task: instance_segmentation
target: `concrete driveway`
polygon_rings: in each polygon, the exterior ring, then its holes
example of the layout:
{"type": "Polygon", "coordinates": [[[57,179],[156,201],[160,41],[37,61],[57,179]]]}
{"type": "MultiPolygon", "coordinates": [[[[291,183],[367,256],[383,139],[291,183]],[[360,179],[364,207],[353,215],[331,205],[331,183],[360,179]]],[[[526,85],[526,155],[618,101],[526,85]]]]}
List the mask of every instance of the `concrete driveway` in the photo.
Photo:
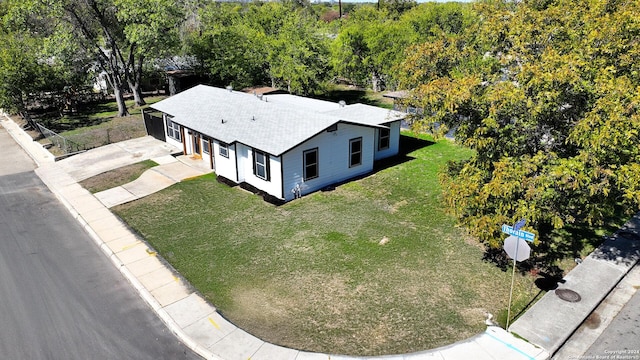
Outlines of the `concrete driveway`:
{"type": "Polygon", "coordinates": [[[133,164],[144,160],[167,155],[180,153],[181,149],[149,136],[133,139],[96,148],[83,153],[74,155],[68,158],[58,161],[57,164],[75,180],[78,182],[99,174],[108,171],[124,166],[133,164]]]}

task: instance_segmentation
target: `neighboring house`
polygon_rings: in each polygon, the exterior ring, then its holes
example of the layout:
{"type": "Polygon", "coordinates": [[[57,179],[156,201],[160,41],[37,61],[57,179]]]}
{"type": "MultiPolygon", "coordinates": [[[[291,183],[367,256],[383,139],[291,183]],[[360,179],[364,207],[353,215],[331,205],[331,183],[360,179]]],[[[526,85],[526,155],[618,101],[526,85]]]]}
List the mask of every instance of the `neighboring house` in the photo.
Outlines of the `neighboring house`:
{"type": "MultiPolygon", "coordinates": [[[[375,161],[399,154],[400,123],[406,114],[399,112],[361,104],[348,105],[284,94],[262,96],[207,86],[199,85],[150,106],[164,115],[155,119],[154,128],[161,128],[160,121],[165,132],[153,135],[183,149],[184,154],[190,154],[207,162],[217,175],[232,183],[266,194],[265,199],[273,201],[288,201],[297,197],[358,176],[372,172],[375,161]]],[[[149,134],[151,126],[147,125],[149,134]]]]}

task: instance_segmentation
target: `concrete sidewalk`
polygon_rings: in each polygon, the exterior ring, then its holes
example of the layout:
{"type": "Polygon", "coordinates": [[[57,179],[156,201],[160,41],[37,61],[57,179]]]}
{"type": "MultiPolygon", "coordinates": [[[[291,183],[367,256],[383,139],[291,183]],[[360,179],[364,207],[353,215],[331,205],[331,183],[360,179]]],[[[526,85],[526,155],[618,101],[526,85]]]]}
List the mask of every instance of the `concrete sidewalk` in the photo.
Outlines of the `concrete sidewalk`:
{"type": "MultiPolygon", "coordinates": [[[[78,179],[86,176],[79,173],[72,176],[58,163],[47,160],[46,151],[40,146],[35,146],[22,136],[14,137],[40,166],[35,172],[80,223],[96,243],[172,331],[188,346],[206,359],[243,360],[249,359],[256,360],[288,359],[305,360],[328,359],[389,359],[398,360],[439,359],[443,360],[482,359],[490,360],[547,359],[549,354],[543,349],[518,338],[495,326],[489,326],[485,332],[469,339],[438,349],[407,354],[363,358],[359,357],[314,353],[286,348],[265,342],[251,335],[224,319],[212,305],[208,303],[185,282],[144,240],[139,238],[100,201],[77,183],[78,179]]],[[[12,122],[3,121],[2,125],[17,133],[21,130],[12,122]]]]}
{"type": "Polygon", "coordinates": [[[525,313],[512,324],[509,330],[514,333],[543,348],[552,355],[557,352],[585,320],[640,260],[640,214],[636,214],[612,237],[607,240],[564,277],[564,282],[558,285],[557,290],[548,292],[525,313]],[[575,297],[574,302],[565,301],[558,296],[558,290],[573,290],[579,297],[575,297]]]}

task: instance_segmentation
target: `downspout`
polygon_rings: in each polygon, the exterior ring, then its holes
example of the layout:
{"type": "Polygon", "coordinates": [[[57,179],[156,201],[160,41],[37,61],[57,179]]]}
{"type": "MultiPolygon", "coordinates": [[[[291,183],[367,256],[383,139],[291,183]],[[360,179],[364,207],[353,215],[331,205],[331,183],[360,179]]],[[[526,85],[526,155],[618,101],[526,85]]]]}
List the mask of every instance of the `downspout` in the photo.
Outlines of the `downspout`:
{"type": "Polygon", "coordinates": [[[280,157],[280,158],[281,178],[280,176],[281,186],[281,197],[285,202],[286,200],[284,186],[285,186],[284,173],[284,159],[282,154],[280,157]]]}

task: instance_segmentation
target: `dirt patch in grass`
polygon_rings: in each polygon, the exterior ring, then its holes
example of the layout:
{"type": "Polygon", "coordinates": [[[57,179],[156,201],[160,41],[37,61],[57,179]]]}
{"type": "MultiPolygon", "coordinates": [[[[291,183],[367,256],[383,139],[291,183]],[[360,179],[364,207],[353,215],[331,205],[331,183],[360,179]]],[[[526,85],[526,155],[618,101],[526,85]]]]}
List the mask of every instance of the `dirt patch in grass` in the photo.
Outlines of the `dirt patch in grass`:
{"type": "Polygon", "coordinates": [[[126,166],[100,174],[80,182],[80,185],[92,193],[96,193],[119,186],[126,184],[138,178],[142,173],[151,168],[158,165],[158,164],[151,160],[147,160],[138,163],[126,166]]]}

